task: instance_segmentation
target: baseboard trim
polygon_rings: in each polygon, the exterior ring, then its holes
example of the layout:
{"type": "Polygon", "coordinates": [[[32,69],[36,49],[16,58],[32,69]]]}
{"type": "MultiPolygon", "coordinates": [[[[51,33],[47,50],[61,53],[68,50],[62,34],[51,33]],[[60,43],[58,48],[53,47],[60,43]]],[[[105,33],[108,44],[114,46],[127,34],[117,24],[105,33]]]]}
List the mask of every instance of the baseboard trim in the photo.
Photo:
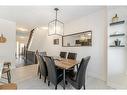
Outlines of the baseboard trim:
{"type": "Polygon", "coordinates": [[[95,78],[98,79],[105,81],[106,81],[106,79],[100,75],[96,73],[91,72],[87,72],[87,75],[95,78]]]}
{"type": "Polygon", "coordinates": [[[112,82],[110,81],[108,81],[107,84],[107,86],[110,86],[111,88],[118,89],[126,89],[126,87],[120,85],[112,82]]]}

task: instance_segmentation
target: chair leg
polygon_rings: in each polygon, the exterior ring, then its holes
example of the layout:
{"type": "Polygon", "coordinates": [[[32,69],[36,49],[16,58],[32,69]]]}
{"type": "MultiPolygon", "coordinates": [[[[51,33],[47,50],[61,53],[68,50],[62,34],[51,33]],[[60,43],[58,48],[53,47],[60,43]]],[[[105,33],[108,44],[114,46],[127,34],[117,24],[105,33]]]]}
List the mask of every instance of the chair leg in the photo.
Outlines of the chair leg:
{"type": "Polygon", "coordinates": [[[66,86],[68,83],[66,80],[65,82],[66,86]]]}
{"type": "Polygon", "coordinates": [[[41,78],[41,72],[39,78],[40,80],[41,78]]]}
{"type": "Polygon", "coordinates": [[[50,81],[48,81],[48,86],[50,86],[50,81]]]}
{"type": "Polygon", "coordinates": [[[85,84],[83,87],[85,91],[85,84]]]}
{"type": "Polygon", "coordinates": [[[9,70],[9,74],[10,84],[11,82],[11,74],[9,70]]]}
{"type": "Polygon", "coordinates": [[[38,70],[37,75],[41,74],[40,73],[40,67],[38,65],[38,70]]]}
{"type": "Polygon", "coordinates": [[[77,68],[77,72],[78,70],[78,64],[76,66],[77,68]]]}
{"type": "Polygon", "coordinates": [[[46,83],[46,75],[44,78],[44,83],[46,83]]]}
{"type": "Polygon", "coordinates": [[[55,85],[55,91],[57,89],[57,85],[55,85]]]}

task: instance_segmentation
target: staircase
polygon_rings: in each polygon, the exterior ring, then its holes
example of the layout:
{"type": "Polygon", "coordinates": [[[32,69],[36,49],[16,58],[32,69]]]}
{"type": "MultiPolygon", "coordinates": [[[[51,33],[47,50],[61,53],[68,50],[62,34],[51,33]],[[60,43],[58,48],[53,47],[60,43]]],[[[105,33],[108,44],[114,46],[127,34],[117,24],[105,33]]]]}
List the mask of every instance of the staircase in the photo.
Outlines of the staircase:
{"type": "Polygon", "coordinates": [[[28,64],[32,64],[35,63],[34,60],[35,59],[34,56],[35,52],[34,51],[30,51],[28,50],[31,42],[34,31],[36,28],[35,28],[30,31],[30,32],[28,41],[26,47],[24,47],[24,57],[26,65],[28,64]]]}
{"type": "Polygon", "coordinates": [[[31,30],[29,37],[26,48],[27,48],[28,51],[28,49],[33,35],[33,33],[35,29],[35,28],[31,30]]]}

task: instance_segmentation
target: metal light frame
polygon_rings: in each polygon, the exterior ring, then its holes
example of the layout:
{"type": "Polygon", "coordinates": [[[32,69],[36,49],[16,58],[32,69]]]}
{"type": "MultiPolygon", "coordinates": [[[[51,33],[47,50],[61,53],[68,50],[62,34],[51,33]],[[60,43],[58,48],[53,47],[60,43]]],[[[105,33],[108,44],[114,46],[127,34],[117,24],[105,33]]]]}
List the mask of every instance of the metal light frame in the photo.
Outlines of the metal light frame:
{"type": "Polygon", "coordinates": [[[64,34],[64,23],[58,20],[57,17],[57,11],[60,9],[56,8],[54,9],[56,12],[56,16],[55,20],[52,21],[48,23],[48,33],[49,37],[51,35],[56,35],[63,36],[64,34]],[[56,29],[60,24],[60,29],[62,26],[62,29],[60,33],[59,34],[57,29],[56,29]],[[53,27],[53,31],[52,29],[53,33],[49,33],[51,32],[50,29],[52,25],[53,27]],[[62,33],[62,34],[61,35],[61,33],[62,33]]]}

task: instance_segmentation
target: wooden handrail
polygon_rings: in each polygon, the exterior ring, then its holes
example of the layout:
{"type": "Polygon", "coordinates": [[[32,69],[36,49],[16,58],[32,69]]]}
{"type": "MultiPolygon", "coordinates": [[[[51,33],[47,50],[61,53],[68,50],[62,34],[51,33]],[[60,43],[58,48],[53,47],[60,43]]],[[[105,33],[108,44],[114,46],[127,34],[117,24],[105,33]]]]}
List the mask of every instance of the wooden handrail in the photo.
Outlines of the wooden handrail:
{"type": "Polygon", "coordinates": [[[32,38],[33,32],[35,29],[35,28],[31,30],[30,33],[29,37],[26,48],[27,48],[27,51],[30,44],[32,38]]]}

